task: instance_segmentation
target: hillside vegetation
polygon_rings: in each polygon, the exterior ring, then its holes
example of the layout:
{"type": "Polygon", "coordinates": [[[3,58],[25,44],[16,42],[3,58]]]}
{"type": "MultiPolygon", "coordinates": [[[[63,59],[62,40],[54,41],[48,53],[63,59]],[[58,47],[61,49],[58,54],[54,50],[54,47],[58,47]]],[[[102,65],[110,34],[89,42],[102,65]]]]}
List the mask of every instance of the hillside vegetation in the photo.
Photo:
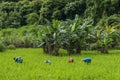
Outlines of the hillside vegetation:
{"type": "Polygon", "coordinates": [[[0,28],[17,28],[25,25],[38,24],[46,24],[46,19],[50,21],[54,20],[52,19],[63,20],[70,19],[74,19],[75,15],[77,14],[82,18],[80,19],[88,18],[92,18],[94,22],[94,25],[98,24],[102,24],[102,23],[106,22],[109,24],[115,24],[119,22],[120,20],[120,7],[119,9],[120,4],[120,0],[85,0],[0,0],[0,28]]]}

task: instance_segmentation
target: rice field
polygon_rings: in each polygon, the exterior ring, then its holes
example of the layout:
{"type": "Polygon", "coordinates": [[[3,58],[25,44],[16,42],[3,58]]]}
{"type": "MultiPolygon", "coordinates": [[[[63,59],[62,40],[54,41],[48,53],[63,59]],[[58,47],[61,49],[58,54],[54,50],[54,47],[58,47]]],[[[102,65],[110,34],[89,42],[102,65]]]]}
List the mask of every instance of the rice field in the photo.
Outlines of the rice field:
{"type": "MultiPolygon", "coordinates": [[[[36,48],[30,48],[24,49],[26,48],[22,48],[20,49],[12,50],[8,50],[4,52],[0,52],[0,80],[120,80],[120,50],[110,50],[110,53],[108,54],[100,54],[96,52],[98,51],[82,51],[82,54],[80,55],[74,55],[70,56],[74,59],[74,62],[72,63],[68,63],[68,60],[69,56],[62,56],[56,57],[58,56],[52,56],[45,54],[43,54],[42,49],[36,48]],[[81,60],[86,57],[91,57],[92,59],[92,63],[87,65],[81,61],[81,60]],[[23,59],[23,63],[21,64],[14,62],[13,58],[19,56],[21,56],[23,59]],[[49,64],[48,64],[44,62],[47,58],[48,59],[53,63],[49,64]]],[[[61,50],[61,54],[62,52],[64,54],[65,52],[61,50]]]]}

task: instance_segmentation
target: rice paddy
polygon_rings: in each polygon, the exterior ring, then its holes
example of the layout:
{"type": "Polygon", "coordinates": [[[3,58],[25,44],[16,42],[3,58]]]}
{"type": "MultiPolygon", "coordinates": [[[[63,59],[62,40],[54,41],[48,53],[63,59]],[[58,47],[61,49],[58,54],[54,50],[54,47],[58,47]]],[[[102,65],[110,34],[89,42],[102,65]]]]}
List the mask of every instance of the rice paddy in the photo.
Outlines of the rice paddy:
{"type": "MultiPolygon", "coordinates": [[[[101,54],[96,52],[98,51],[82,51],[82,54],[80,55],[73,55],[69,57],[71,57],[75,60],[74,61],[73,63],[68,63],[69,56],[52,56],[45,54],[43,54],[42,49],[38,48],[19,48],[21,49],[12,50],[8,50],[4,52],[0,52],[0,80],[120,80],[120,50],[110,50],[110,53],[108,54],[101,54]],[[87,64],[83,62],[82,63],[82,59],[86,57],[88,57],[92,58],[92,60],[91,64],[87,64]],[[16,56],[21,56],[23,59],[23,63],[16,63],[13,59],[14,57],[18,57],[16,56]],[[49,64],[45,63],[45,59],[46,61],[47,59],[51,61],[51,64],[49,64]]],[[[61,50],[62,53],[67,53],[65,52],[61,50]]]]}

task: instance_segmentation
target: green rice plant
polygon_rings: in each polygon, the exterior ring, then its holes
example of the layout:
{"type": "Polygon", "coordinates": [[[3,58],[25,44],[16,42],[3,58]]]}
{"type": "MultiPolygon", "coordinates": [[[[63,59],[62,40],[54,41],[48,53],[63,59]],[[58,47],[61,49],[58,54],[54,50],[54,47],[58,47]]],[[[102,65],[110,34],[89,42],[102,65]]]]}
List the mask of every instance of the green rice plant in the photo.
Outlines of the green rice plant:
{"type": "MultiPolygon", "coordinates": [[[[53,56],[45,54],[43,52],[41,48],[18,48],[14,50],[7,50],[4,52],[0,52],[0,67],[1,72],[0,73],[0,79],[3,80],[42,80],[119,80],[120,78],[119,73],[120,75],[120,63],[119,65],[120,59],[120,50],[111,50],[110,49],[109,54],[104,55],[102,54],[98,54],[97,51],[86,51],[82,50],[81,55],[71,55],[70,58],[71,56],[74,60],[74,62],[72,63],[68,63],[69,56],[53,56]],[[22,64],[16,63],[14,62],[13,58],[20,56],[23,58],[23,62],[22,64]],[[92,60],[91,64],[86,64],[81,60],[86,57],[90,57],[92,60]],[[51,65],[45,63],[44,61],[47,60],[48,58],[51,62],[51,65]],[[5,53],[3,54],[1,54],[1,53],[5,53]]],[[[65,54],[68,53],[61,49],[60,52],[65,54]]]]}

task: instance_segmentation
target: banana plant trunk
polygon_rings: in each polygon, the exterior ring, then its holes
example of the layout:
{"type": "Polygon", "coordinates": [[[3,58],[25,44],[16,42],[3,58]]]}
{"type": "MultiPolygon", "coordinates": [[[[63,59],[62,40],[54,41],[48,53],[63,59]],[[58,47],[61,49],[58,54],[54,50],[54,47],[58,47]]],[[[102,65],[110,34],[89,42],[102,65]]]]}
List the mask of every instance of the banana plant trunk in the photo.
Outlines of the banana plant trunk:
{"type": "Polygon", "coordinates": [[[47,41],[46,46],[47,50],[46,50],[48,54],[51,54],[52,52],[52,47],[49,41],[48,43],[47,41]]]}
{"type": "Polygon", "coordinates": [[[81,48],[79,47],[77,48],[76,49],[76,54],[81,54],[81,48]]]}
{"type": "Polygon", "coordinates": [[[99,51],[104,54],[108,53],[108,47],[106,46],[104,46],[100,48],[99,51]]]}
{"type": "Polygon", "coordinates": [[[68,54],[70,55],[75,53],[73,48],[69,47],[67,49],[68,54]]]}
{"type": "Polygon", "coordinates": [[[44,45],[43,48],[44,53],[48,53],[48,50],[46,45],[44,45]]]}
{"type": "Polygon", "coordinates": [[[59,47],[55,46],[54,47],[52,53],[53,55],[58,56],[59,55],[58,50],[59,52],[59,47]]]}
{"type": "Polygon", "coordinates": [[[59,47],[54,45],[51,45],[51,43],[47,42],[46,45],[43,46],[43,51],[48,54],[53,55],[57,55],[55,56],[59,55],[58,50],[59,52],[59,47]]]}

